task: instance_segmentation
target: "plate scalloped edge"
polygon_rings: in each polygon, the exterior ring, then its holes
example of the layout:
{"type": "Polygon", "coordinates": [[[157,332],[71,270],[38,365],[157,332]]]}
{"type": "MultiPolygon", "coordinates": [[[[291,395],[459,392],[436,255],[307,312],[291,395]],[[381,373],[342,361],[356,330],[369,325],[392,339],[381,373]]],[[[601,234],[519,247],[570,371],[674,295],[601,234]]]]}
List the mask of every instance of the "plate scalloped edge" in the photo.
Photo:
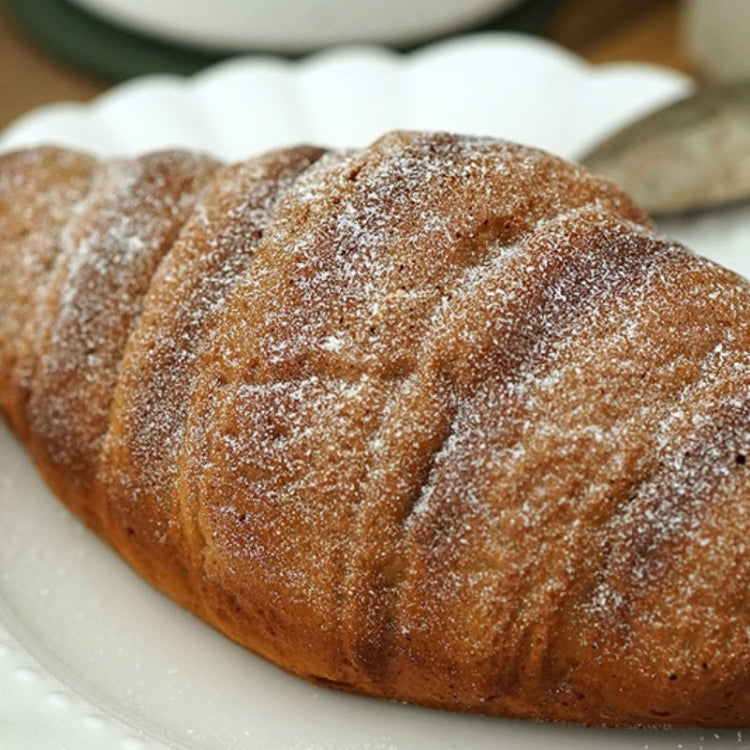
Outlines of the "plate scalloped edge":
{"type": "Polygon", "coordinates": [[[105,156],[124,155],[173,146],[212,151],[223,159],[241,159],[263,150],[312,140],[333,147],[359,146],[394,128],[443,130],[480,133],[528,143],[571,157],[616,126],[690,90],[689,78],[655,66],[626,63],[593,66],[549,41],[512,32],[474,34],[438,43],[405,55],[374,46],[335,47],[295,63],[267,56],[234,58],[190,78],[156,75],[135,79],[116,87],[90,103],[59,103],[44,106],[12,122],[0,137],[0,151],[49,141],[105,156]],[[591,110],[603,88],[615,86],[624,94],[609,100],[606,112],[591,110]],[[541,117],[529,122],[528,110],[559,117],[553,128],[541,117]]]}
{"type": "Polygon", "coordinates": [[[7,624],[15,619],[8,607],[0,599],[0,694],[4,703],[0,711],[0,739],[5,750],[26,750],[32,746],[40,750],[44,748],[75,747],[79,750],[170,750],[176,746],[166,745],[136,726],[126,723],[123,716],[115,716],[115,712],[94,704],[51,672],[49,668],[31,654],[29,646],[11,632],[7,624]]]}

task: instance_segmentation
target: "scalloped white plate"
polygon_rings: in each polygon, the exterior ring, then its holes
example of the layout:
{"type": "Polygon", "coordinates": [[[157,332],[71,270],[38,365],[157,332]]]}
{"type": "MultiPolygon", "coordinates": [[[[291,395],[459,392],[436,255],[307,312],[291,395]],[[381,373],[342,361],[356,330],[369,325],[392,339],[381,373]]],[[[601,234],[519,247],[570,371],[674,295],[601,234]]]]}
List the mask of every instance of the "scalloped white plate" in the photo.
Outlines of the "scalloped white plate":
{"type": "MultiPolygon", "coordinates": [[[[305,684],[244,652],[149,588],[51,498],[6,427],[0,425],[0,746],[4,750],[156,750],[164,747],[221,750],[271,748],[323,750],[446,750],[453,748],[673,750],[735,747],[746,744],[739,732],[634,732],[595,730],[468,717],[338,694],[305,684]]],[[[443,129],[489,134],[520,140],[572,156],[624,121],[687,91],[690,82],[674,73],[634,64],[593,68],[548,43],[508,34],[458,39],[404,58],[372,47],[329,52],[297,64],[267,58],[231,61],[189,80],[160,77],[138,80],[117,88],[90,105],[56,104],[25,116],[0,135],[0,150],[51,141],[110,156],[175,145],[204,149],[230,159],[300,140],[338,146],[363,144],[391,127],[443,129]]],[[[748,258],[741,251],[750,234],[746,209],[673,225],[669,229],[698,241],[701,250],[747,273],[748,258]]]]}

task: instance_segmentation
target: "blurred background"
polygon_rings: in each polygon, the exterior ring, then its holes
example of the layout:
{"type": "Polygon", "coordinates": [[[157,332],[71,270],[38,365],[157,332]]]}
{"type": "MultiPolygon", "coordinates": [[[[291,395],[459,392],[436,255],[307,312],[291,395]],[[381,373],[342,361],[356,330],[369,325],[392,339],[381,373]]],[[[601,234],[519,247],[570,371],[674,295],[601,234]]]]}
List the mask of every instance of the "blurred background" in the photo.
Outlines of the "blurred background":
{"type": "Polygon", "coordinates": [[[749,73],[745,40],[749,35],[750,0],[491,0],[258,0],[0,0],[0,128],[37,105],[59,100],[90,100],[117,81],[150,72],[191,73],[232,54],[262,52],[298,57],[328,46],[348,42],[377,42],[403,51],[470,31],[505,29],[545,36],[592,62],[641,61],[670,67],[704,79],[736,77],[749,73]]]}

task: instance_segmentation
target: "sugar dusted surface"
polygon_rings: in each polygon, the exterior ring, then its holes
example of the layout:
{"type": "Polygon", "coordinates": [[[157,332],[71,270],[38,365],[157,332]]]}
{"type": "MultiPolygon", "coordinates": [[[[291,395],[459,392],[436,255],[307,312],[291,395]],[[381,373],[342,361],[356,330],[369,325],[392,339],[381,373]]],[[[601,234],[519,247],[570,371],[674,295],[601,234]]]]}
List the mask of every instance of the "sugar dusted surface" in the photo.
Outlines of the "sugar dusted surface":
{"type": "Polygon", "coordinates": [[[42,309],[50,276],[59,256],[60,248],[59,235],[69,216],[88,191],[96,162],[88,156],[51,148],[9,154],[0,160],[0,242],[5,249],[0,258],[0,356],[3,383],[2,404],[16,428],[20,430],[24,421],[22,415],[40,345],[39,330],[43,323],[42,309]]]}
{"type": "Polygon", "coordinates": [[[60,259],[55,268],[43,304],[40,354],[34,370],[28,406],[28,420],[33,437],[32,450],[59,475],[60,481],[85,494],[90,492],[109,420],[112,397],[125,344],[140,313],[142,300],[153,274],[191,208],[198,190],[215,169],[215,162],[203,156],[166,152],[127,162],[116,161],[102,166],[97,172],[86,200],[80,203],[60,234],[60,259]]]}
{"type": "MultiPolygon", "coordinates": [[[[199,477],[201,537],[206,540],[208,570],[223,586],[242,591],[243,580],[263,589],[269,601],[337,617],[293,618],[289,637],[313,647],[310,670],[320,669],[319,654],[345,652],[346,662],[326,678],[339,681],[402,682],[404,691],[436,683],[444,673],[466,675],[453,699],[468,706],[477,694],[533,714],[536,695],[523,694],[529,674],[542,683],[564,635],[586,633],[581,650],[594,644],[600,671],[620,669],[624,642],[646,680],[665,656],[651,651],[663,622],[644,616],[642,600],[653,592],[637,574],[666,543],[706,549],[695,533],[713,491],[638,517],[638,529],[624,508],[647,504],[657,491],[640,478],[656,472],[666,446],[688,438],[670,418],[677,403],[690,418],[707,405],[709,383],[728,389],[723,363],[732,348],[731,390],[744,390],[748,357],[738,345],[748,334],[715,323],[717,313],[732,321],[747,312],[747,287],[733,275],[712,270],[674,244],[650,236],[639,213],[616,191],[522,149],[478,140],[425,139],[393,135],[366,152],[321,161],[289,194],[257,251],[252,274],[234,292],[215,334],[195,396],[190,431],[200,451],[185,445],[183,474],[199,477]],[[639,639],[610,637],[623,608],[614,579],[631,534],[652,538],[628,581],[629,606],[643,619],[639,639]],[[401,677],[399,660],[405,658],[419,676],[401,677]]],[[[688,605],[669,627],[701,626],[702,613],[688,605]]],[[[711,489],[722,472],[733,471],[742,486],[742,470],[730,455],[725,466],[701,479],[711,489]]],[[[691,493],[691,477],[671,472],[668,493],[691,493]]],[[[689,584],[706,585],[676,569],[670,573],[690,601],[689,584]]],[[[562,685],[578,684],[580,673],[570,669],[562,685]]],[[[740,446],[749,436],[739,427],[734,440],[740,446]]]]}
{"type": "Polygon", "coordinates": [[[135,527],[145,527],[137,540],[142,544],[155,544],[161,555],[168,546],[180,543],[180,519],[191,512],[189,501],[182,503],[173,490],[176,481],[177,461],[184,434],[184,420],[199,355],[228,294],[246,272],[259,241],[272,218],[276,202],[301,171],[309,167],[322,153],[318,148],[302,148],[273,153],[219,170],[204,190],[169,253],[156,272],[144,301],[144,312],[132,336],[124,356],[114,400],[112,421],[101,460],[98,480],[107,496],[108,522],[114,533],[132,533],[135,527]],[[149,517],[149,526],[143,523],[144,516],[149,517]]]}
{"type": "MultiPolygon", "coordinates": [[[[214,176],[155,266],[131,316],[112,412],[97,479],[109,536],[137,568],[235,638],[304,677],[358,691],[473,711],[610,724],[740,723],[749,716],[750,608],[746,600],[747,454],[750,449],[750,294],[747,283],[651,233],[647,218],[615,188],[540,152],[487,139],[394,132],[364,150],[303,156],[268,180],[261,175],[284,157],[227,168],[214,176]]],[[[113,230],[123,241],[109,263],[144,249],[127,231],[113,230]]],[[[80,263],[98,273],[86,244],[75,242],[80,263]]],[[[63,319],[73,300],[61,287],[63,319]]]]}

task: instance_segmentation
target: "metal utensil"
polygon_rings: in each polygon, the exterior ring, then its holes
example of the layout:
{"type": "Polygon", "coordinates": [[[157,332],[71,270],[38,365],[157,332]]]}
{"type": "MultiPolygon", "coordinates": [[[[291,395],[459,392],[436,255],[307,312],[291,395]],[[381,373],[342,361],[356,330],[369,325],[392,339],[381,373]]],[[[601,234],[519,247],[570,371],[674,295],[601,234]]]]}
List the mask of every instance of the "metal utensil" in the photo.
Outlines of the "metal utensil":
{"type": "Polygon", "coordinates": [[[578,160],[591,171],[611,179],[631,194],[640,205],[654,215],[713,207],[750,199],[750,81],[702,89],[685,99],[650,114],[613,135],[578,160]]]}

